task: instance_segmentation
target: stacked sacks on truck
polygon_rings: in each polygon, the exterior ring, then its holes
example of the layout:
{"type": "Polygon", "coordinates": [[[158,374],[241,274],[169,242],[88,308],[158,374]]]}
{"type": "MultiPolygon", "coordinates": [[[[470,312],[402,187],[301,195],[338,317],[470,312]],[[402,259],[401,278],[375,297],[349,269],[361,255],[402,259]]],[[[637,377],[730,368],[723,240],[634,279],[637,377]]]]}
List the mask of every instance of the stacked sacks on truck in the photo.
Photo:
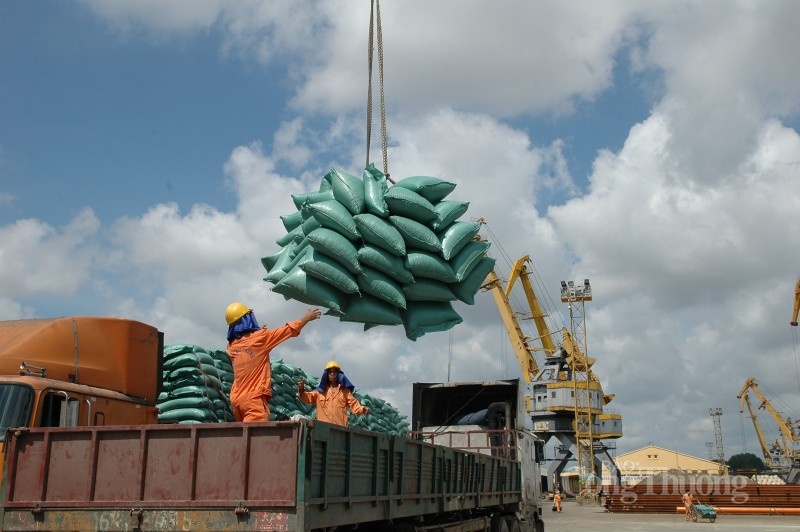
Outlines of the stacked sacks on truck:
{"type": "Polygon", "coordinates": [[[229,356],[226,350],[214,349],[209,349],[208,352],[212,357],[222,385],[223,398],[214,400],[220,421],[233,421],[234,419],[230,403],[230,391],[233,383],[234,375],[232,364],[229,356]]]}
{"type": "Polygon", "coordinates": [[[399,411],[389,403],[381,399],[357,392],[353,392],[355,396],[363,406],[369,407],[369,414],[365,415],[357,415],[349,414],[348,419],[348,423],[350,427],[379,432],[394,436],[405,437],[409,428],[409,424],[406,416],[400,415],[399,411]]]}
{"type": "Polygon", "coordinates": [[[159,411],[158,417],[159,423],[181,423],[186,424],[231,421],[233,417],[229,402],[229,389],[226,391],[223,381],[223,371],[217,367],[215,358],[204,348],[194,345],[179,344],[165,346],[163,365],[163,390],[157,400],[156,405],[159,411]]]}
{"type": "MultiPolygon", "coordinates": [[[[229,398],[234,375],[230,359],[226,350],[208,349],[195,345],[165,345],[164,354],[164,391],[160,394],[157,402],[160,423],[210,423],[234,421],[229,398]]],[[[297,382],[302,379],[311,390],[319,385],[319,378],[306,373],[302,368],[286,363],[281,358],[271,361],[273,395],[270,401],[270,421],[290,419],[296,416],[314,418],[315,406],[300,402],[297,390],[297,382]]],[[[350,425],[359,428],[403,437],[408,429],[408,421],[391,404],[378,398],[356,392],[356,396],[362,404],[370,409],[370,413],[362,416],[350,416],[350,425]]]]}
{"type": "Polygon", "coordinates": [[[477,239],[480,223],[460,220],[469,207],[469,202],[446,199],[455,188],[454,183],[430,176],[408,177],[389,187],[386,177],[371,164],[364,170],[362,179],[334,168],[324,176],[317,191],[291,196],[297,211],[281,217],[287,233],[276,242],[281,249],[261,261],[267,272],[263,280],[273,284],[271,289],[287,298],[329,309],[328,313],[344,321],[363,323],[366,329],[380,325],[403,325],[408,338],[413,341],[427,333],[448,330],[463,320],[451,305],[457,301],[474,305],[474,298],[495,260],[485,255],[490,243],[477,239]]]}
{"type": "MultiPolygon", "coordinates": [[[[290,364],[286,364],[282,359],[272,360],[272,387],[273,395],[270,401],[270,420],[277,420],[299,416],[314,418],[316,406],[301,403],[298,396],[297,383],[301,379],[305,381],[307,389],[316,388],[319,384],[319,378],[308,374],[301,368],[290,364]]],[[[397,436],[405,436],[409,426],[406,416],[402,416],[396,408],[386,401],[355,391],[356,398],[365,406],[369,407],[369,415],[349,415],[349,425],[354,427],[397,436]]]]}
{"type": "Polygon", "coordinates": [[[218,349],[209,349],[208,352],[214,360],[214,364],[219,373],[223,388],[226,397],[230,397],[230,392],[233,382],[234,375],[231,361],[227,351],[218,349]]]}
{"type": "Polygon", "coordinates": [[[306,417],[312,417],[314,410],[312,406],[299,401],[297,382],[302,379],[306,381],[307,385],[315,387],[319,384],[318,379],[308,375],[299,367],[284,363],[281,359],[271,361],[272,377],[272,391],[273,395],[269,402],[270,408],[270,420],[288,419],[298,415],[306,417]]]}

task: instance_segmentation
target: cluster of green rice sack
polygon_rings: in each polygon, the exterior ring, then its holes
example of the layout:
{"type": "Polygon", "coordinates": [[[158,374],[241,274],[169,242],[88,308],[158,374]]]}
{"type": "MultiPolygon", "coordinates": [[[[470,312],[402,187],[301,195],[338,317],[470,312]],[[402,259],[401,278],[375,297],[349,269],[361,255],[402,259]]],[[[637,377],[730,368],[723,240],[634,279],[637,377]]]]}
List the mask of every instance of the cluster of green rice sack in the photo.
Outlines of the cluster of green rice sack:
{"type": "Polygon", "coordinates": [[[158,417],[159,423],[200,423],[234,421],[229,401],[230,388],[233,381],[233,370],[227,352],[219,350],[208,350],[196,345],[177,344],[165,346],[163,362],[163,390],[157,399],[158,417]]]}
{"type": "Polygon", "coordinates": [[[308,417],[313,417],[314,407],[300,402],[298,395],[298,387],[297,382],[302,379],[306,381],[308,386],[315,387],[319,384],[319,379],[308,375],[299,367],[284,363],[281,359],[271,361],[272,377],[272,389],[273,395],[269,403],[271,420],[281,419],[282,417],[290,418],[296,415],[308,417]]]}
{"type": "Polygon", "coordinates": [[[369,396],[368,394],[362,394],[356,391],[354,394],[361,404],[369,408],[369,414],[365,415],[358,415],[348,414],[348,420],[349,426],[366,430],[374,431],[396,436],[404,437],[409,429],[409,424],[407,420],[407,416],[400,415],[399,411],[389,403],[381,399],[369,396]]]}
{"type": "MultiPolygon", "coordinates": [[[[159,423],[210,423],[234,421],[229,399],[231,386],[233,382],[233,369],[227,352],[223,350],[205,349],[196,345],[165,345],[163,365],[164,387],[157,401],[159,423]]],[[[270,401],[270,420],[289,419],[297,415],[313,419],[316,407],[299,402],[297,381],[306,380],[308,390],[319,385],[319,378],[306,373],[299,367],[284,363],[280,358],[271,362],[273,395],[270,401]]],[[[362,416],[350,416],[350,425],[362,429],[402,436],[407,432],[409,423],[390,403],[355,391],[358,400],[370,409],[370,414],[362,416]]]]}
{"type": "Polygon", "coordinates": [[[317,191],[292,196],[297,212],[280,217],[287,233],[277,241],[278,251],[261,259],[267,273],[263,280],[273,284],[271,289],[289,299],[327,308],[329,314],[338,316],[343,321],[363,323],[366,329],[380,325],[403,325],[408,339],[415,340],[427,333],[448,330],[463,320],[451,305],[456,301],[472,304],[495,259],[485,256],[490,244],[477,238],[480,222],[459,220],[467,211],[470,202],[446,199],[456,185],[438,178],[426,176],[408,177],[389,187],[386,177],[370,163],[360,178],[334,168],[324,176],[317,191]]]}
{"type": "MultiPolygon", "coordinates": [[[[279,359],[272,361],[272,384],[273,396],[270,401],[271,421],[283,416],[290,418],[297,415],[314,418],[315,407],[300,402],[298,397],[297,382],[301,379],[305,380],[308,390],[315,388],[319,383],[319,378],[305,373],[301,368],[288,364],[279,359]]],[[[349,425],[357,428],[404,437],[409,427],[406,416],[400,415],[399,411],[389,403],[381,399],[355,391],[354,395],[363,405],[369,408],[369,415],[349,415],[349,425]]]]}

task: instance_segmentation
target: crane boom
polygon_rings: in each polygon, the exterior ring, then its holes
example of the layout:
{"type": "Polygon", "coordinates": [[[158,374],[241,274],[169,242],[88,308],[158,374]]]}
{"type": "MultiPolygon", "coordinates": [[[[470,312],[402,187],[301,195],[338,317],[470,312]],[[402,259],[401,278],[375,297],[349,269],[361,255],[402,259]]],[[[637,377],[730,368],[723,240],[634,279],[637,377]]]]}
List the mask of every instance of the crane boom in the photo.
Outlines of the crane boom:
{"type": "Polygon", "coordinates": [[[795,288],[794,304],[792,317],[790,325],[794,326],[798,326],[798,314],[800,311],[800,277],[798,277],[795,288]]]}
{"type": "Polygon", "coordinates": [[[521,328],[516,314],[511,307],[507,294],[502,288],[500,281],[493,269],[487,276],[487,281],[483,287],[492,292],[494,298],[520,366],[526,383],[530,383],[538,374],[539,369],[534,357],[534,348],[529,345],[530,338],[524,335],[521,328]]]}
{"type": "Polygon", "coordinates": [[[546,314],[543,311],[530,281],[530,270],[527,265],[532,262],[528,254],[514,262],[504,294],[508,297],[517,279],[521,282],[529,306],[531,310],[531,315],[537,329],[543,349],[547,357],[551,356],[558,350],[552,338],[552,335],[545,321],[546,314]]]}
{"type": "Polygon", "coordinates": [[[740,398],[740,413],[743,413],[744,406],[746,405],[749,411],[750,417],[753,422],[757,437],[767,466],[771,468],[775,466],[772,454],[765,438],[750,400],[748,392],[750,384],[750,379],[747,380],[737,398],[740,398]]]}
{"type": "Polygon", "coordinates": [[[781,433],[785,449],[791,450],[793,443],[798,439],[791,421],[783,418],[779,412],[775,409],[771,403],[763,394],[760,390],[757,382],[755,378],[751,377],[748,381],[749,387],[757,396],[761,402],[757,408],[764,409],[768,411],[777,424],[781,433]]]}
{"type": "Polygon", "coordinates": [[[767,398],[760,390],[757,381],[754,377],[750,377],[746,381],[738,397],[748,406],[767,464],[773,469],[780,469],[787,473],[786,478],[787,482],[795,483],[800,477],[800,436],[791,419],[782,417],[767,398]],[[750,391],[759,399],[758,409],[766,410],[777,424],[781,436],[771,448],[768,447],[748,398],[750,391]]]}

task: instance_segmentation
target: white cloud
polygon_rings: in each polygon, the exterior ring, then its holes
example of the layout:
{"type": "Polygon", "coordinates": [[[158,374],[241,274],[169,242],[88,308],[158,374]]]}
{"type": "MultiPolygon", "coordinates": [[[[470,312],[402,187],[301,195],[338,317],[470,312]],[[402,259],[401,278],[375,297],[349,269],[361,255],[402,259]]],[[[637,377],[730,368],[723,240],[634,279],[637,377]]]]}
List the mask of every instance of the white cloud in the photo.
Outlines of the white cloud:
{"type": "Polygon", "coordinates": [[[28,309],[24,309],[18,302],[5,297],[0,297],[0,320],[13,320],[32,317],[32,312],[28,309]]]}
{"type": "Polygon", "coordinates": [[[155,205],[139,219],[124,218],[118,221],[115,228],[115,237],[123,250],[126,263],[141,268],[152,269],[160,278],[168,280],[182,277],[188,270],[199,274],[215,271],[252,255],[255,247],[236,218],[230,214],[222,213],[207,205],[194,205],[186,216],[181,216],[176,203],[155,205]]]}
{"type": "Polygon", "coordinates": [[[676,11],[671,4],[657,5],[649,16],[653,33],[647,40],[645,57],[648,65],[663,72],[666,95],[658,108],[673,117],[674,131],[672,153],[677,164],[685,167],[698,182],[722,183],[751,155],[763,118],[772,116],[786,117],[800,112],[797,96],[800,91],[800,73],[790,66],[792,60],[783,52],[800,47],[800,38],[790,21],[800,14],[800,6],[791,2],[703,2],[686,4],[676,11]]]}
{"type": "Polygon", "coordinates": [[[190,32],[202,30],[206,30],[218,20],[226,2],[218,0],[143,0],[135,2],[128,2],[124,0],[83,0],[97,15],[126,30],[131,30],[144,25],[160,32],[190,32]]]}
{"type": "Polygon", "coordinates": [[[668,150],[674,134],[667,116],[656,114],[633,130],[620,154],[603,153],[596,162],[589,195],[550,209],[550,214],[561,233],[567,235],[581,257],[579,267],[614,291],[643,290],[657,299],[681,298],[686,305],[694,298],[707,296],[728,286],[750,286],[749,278],[786,274],[775,265],[784,263],[800,244],[799,233],[788,230],[800,197],[795,185],[800,139],[796,132],[771,121],[764,125],[757,144],[750,151],[754,154],[722,186],[712,187],[673,167],[674,154],[668,150]],[[781,245],[774,247],[772,238],[780,238],[781,245]]]}
{"type": "Polygon", "coordinates": [[[90,278],[92,265],[96,258],[99,221],[90,209],[85,209],[59,230],[37,219],[21,219],[12,224],[0,227],[0,284],[3,288],[3,296],[13,298],[23,298],[38,294],[72,295],[90,278]]]}
{"type": "MultiPolygon", "coordinates": [[[[381,13],[384,45],[385,74],[388,102],[405,109],[422,110],[444,104],[507,116],[527,112],[569,112],[574,100],[591,100],[610,85],[615,52],[626,38],[622,29],[634,11],[623,3],[582,4],[580,10],[560,2],[514,2],[492,3],[453,0],[433,3],[421,1],[383,4],[381,13]]],[[[325,62],[312,62],[306,74],[308,81],[299,90],[295,103],[300,107],[332,111],[362,107],[366,80],[366,60],[363,43],[369,27],[366,6],[346,2],[330,12],[331,33],[324,47],[325,62]]],[[[373,63],[377,80],[377,52],[373,63]]]]}

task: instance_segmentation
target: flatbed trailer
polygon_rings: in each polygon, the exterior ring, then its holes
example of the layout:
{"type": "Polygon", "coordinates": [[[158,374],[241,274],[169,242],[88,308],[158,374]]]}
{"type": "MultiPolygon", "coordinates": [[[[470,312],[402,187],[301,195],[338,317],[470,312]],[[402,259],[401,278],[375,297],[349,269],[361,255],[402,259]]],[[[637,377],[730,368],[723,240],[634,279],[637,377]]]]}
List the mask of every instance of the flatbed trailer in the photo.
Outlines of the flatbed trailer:
{"type": "Polygon", "coordinates": [[[302,531],[343,529],[404,530],[545,530],[540,519],[535,523],[517,517],[524,499],[519,459],[467,451],[415,440],[300,419],[287,422],[192,424],[8,429],[5,442],[6,457],[0,523],[1,530],[253,530],[302,531]]]}

